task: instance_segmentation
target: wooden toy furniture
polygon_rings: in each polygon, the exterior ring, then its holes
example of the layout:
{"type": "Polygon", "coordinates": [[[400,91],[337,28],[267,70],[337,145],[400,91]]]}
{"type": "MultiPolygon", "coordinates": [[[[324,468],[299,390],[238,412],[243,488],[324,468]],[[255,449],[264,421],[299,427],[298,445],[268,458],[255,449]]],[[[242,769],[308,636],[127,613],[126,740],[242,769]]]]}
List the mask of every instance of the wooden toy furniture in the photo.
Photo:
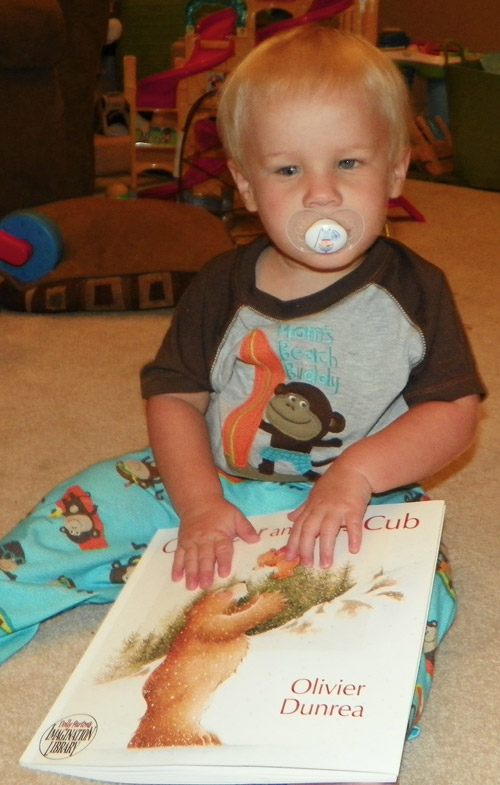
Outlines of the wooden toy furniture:
{"type": "MultiPolygon", "coordinates": [[[[136,59],[131,56],[124,56],[124,92],[130,108],[131,140],[131,190],[136,192],[139,175],[147,169],[165,169],[178,178],[180,173],[180,153],[187,122],[194,107],[201,97],[215,90],[217,86],[245,55],[263,39],[292,27],[331,19],[338,27],[360,33],[375,44],[377,33],[378,0],[282,0],[278,3],[273,0],[192,0],[186,4],[186,26],[182,56],[178,56],[173,69],[136,81],[136,59]],[[144,143],[136,138],[139,111],[152,113],[161,109],[164,123],[174,132],[167,143],[144,143]],[[260,24],[264,12],[272,12],[277,7],[286,14],[264,26],[260,24]],[[218,8],[199,18],[211,5],[218,8]]],[[[215,103],[203,100],[206,116],[215,115],[215,103]]],[[[163,197],[175,192],[175,184],[163,193],[163,197]]],[[[147,196],[154,196],[151,189],[147,196]]]]}

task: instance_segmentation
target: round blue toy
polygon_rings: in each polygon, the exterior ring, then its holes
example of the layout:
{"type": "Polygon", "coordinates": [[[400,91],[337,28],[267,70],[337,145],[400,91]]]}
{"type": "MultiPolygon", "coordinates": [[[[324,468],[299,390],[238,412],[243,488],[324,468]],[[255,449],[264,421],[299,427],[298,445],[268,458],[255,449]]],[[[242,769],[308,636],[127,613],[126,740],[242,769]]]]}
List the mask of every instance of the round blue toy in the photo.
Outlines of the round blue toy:
{"type": "Polygon", "coordinates": [[[61,259],[63,243],[61,234],[56,224],[49,218],[35,211],[18,211],[8,215],[0,223],[0,273],[20,284],[30,284],[42,278],[54,269],[61,259]]]}

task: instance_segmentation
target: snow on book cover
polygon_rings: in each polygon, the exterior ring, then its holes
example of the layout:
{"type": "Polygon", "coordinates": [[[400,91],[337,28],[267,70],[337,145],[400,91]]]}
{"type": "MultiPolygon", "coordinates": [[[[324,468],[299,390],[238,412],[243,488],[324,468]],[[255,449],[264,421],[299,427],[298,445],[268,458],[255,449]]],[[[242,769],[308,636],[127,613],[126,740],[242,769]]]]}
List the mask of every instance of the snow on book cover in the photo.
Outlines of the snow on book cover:
{"type": "Polygon", "coordinates": [[[177,530],[159,530],[87,651],[21,759],[22,765],[108,781],[140,783],[227,783],[394,782],[397,778],[424,633],[444,512],[444,502],[428,501],[401,505],[369,506],[365,517],[362,549],[357,555],[348,553],[346,532],[339,533],[333,568],[327,570],[286,561],[282,552],[291,527],[285,512],[252,518],[261,536],[257,544],[236,543],[231,578],[217,581],[210,590],[191,592],[169,578],[177,530]]]}

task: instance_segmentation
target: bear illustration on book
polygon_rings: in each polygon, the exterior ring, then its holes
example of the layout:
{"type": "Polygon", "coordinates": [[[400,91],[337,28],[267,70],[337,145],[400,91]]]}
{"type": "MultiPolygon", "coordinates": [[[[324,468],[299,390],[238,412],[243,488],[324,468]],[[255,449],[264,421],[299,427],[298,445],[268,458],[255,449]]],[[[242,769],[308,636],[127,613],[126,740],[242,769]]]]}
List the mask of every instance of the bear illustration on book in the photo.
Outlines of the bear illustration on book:
{"type": "Polygon", "coordinates": [[[240,583],[231,587],[205,594],[188,610],[185,626],[176,637],[166,657],[145,682],[143,694],[148,707],[134,735],[129,743],[128,747],[149,747],[195,745],[217,745],[222,744],[217,735],[201,727],[200,718],[217,687],[234,673],[245,656],[248,646],[247,631],[273,617],[285,607],[286,599],[280,591],[266,591],[239,605],[239,601],[247,592],[246,584],[240,583]]]}
{"type": "Polygon", "coordinates": [[[309,634],[310,622],[296,623],[312,608],[320,619],[326,605],[341,597],[337,613],[355,615],[373,607],[376,602],[403,599],[404,595],[395,589],[396,581],[381,570],[362,581],[354,579],[353,566],[350,560],[337,564],[330,571],[301,566],[299,558],[287,562],[283,548],[272,548],[258,555],[244,580],[235,578],[214,589],[202,593],[180,612],[154,633],[142,637],[136,634],[124,641],[122,652],[116,660],[108,665],[104,681],[129,676],[151,665],[153,660],[161,658],[159,663],[147,676],[142,691],[146,709],[128,744],[128,748],[223,745],[224,741],[215,733],[202,727],[201,721],[219,687],[237,672],[247,653],[250,637],[283,627],[291,634],[309,634]]]}

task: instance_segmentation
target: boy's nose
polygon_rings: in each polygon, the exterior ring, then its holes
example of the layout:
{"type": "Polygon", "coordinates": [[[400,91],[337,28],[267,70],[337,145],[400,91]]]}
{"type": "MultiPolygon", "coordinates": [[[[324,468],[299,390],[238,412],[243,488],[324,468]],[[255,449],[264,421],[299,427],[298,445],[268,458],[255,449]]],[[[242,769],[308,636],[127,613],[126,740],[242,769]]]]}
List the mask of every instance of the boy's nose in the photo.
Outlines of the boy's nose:
{"type": "Polygon", "coordinates": [[[304,206],[309,208],[320,207],[324,207],[330,205],[338,206],[342,201],[342,197],[337,177],[334,171],[322,174],[314,175],[309,176],[303,199],[304,206]]]}

